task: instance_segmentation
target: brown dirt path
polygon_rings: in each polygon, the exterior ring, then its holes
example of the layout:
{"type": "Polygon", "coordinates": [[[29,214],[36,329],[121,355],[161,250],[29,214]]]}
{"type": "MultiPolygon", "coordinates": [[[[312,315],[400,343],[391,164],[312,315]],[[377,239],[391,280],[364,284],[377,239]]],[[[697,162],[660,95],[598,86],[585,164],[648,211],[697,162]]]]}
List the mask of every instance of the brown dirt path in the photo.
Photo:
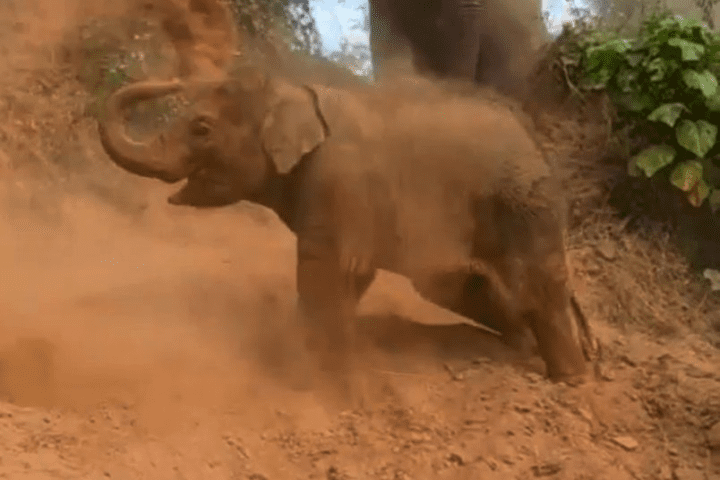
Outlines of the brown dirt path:
{"type": "Polygon", "coordinates": [[[222,479],[499,478],[620,479],[629,478],[712,478],[714,464],[705,430],[720,418],[720,354],[695,337],[661,342],[639,333],[621,333],[601,322],[595,324],[604,348],[603,379],[576,389],[549,383],[533,371],[533,363],[507,362],[513,355],[466,327],[430,327],[380,320],[364,329],[376,342],[368,357],[373,363],[374,403],[364,412],[341,411],[321,394],[291,391],[269,368],[276,339],[291,317],[294,297],[292,236],[272,217],[260,223],[243,207],[202,212],[165,207],[160,195],[152,199],[144,225],[133,224],[91,200],[67,197],[63,227],[55,229],[35,220],[3,222],[0,288],[0,395],[0,478],[222,479]]]}

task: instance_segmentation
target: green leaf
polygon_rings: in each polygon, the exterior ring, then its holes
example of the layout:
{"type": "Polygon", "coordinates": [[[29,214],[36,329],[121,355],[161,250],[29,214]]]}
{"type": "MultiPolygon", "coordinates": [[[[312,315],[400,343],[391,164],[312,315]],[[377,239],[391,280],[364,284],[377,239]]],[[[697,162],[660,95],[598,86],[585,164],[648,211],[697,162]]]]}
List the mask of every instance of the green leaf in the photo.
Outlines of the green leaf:
{"type": "Polygon", "coordinates": [[[622,92],[630,92],[637,88],[638,71],[625,68],[618,71],[616,75],[616,82],[622,92]]]}
{"type": "Polygon", "coordinates": [[[692,18],[688,18],[681,16],[673,16],[662,20],[659,23],[662,28],[669,30],[688,30],[694,27],[700,25],[698,21],[692,18]]]}
{"type": "Polygon", "coordinates": [[[709,197],[709,203],[713,214],[717,212],[720,207],[720,190],[716,189],[713,189],[713,190],[709,197]]]}
{"type": "Polygon", "coordinates": [[[659,57],[657,57],[651,60],[645,67],[650,75],[650,80],[654,82],[662,80],[665,76],[667,71],[667,64],[665,60],[659,57]]]}
{"type": "Polygon", "coordinates": [[[680,38],[670,38],[667,43],[671,46],[680,48],[681,52],[681,57],[683,61],[692,61],[699,60],[704,53],[705,49],[703,45],[680,38]]]}
{"type": "Polygon", "coordinates": [[[604,88],[612,76],[612,73],[608,69],[604,68],[600,68],[600,69],[587,73],[588,84],[595,85],[604,88]]]}
{"type": "Polygon", "coordinates": [[[705,103],[706,107],[711,111],[720,111],[720,92],[719,90],[716,94],[710,97],[706,98],[705,103]]]}
{"type": "Polygon", "coordinates": [[[687,70],[683,72],[683,79],[687,86],[701,90],[701,91],[706,98],[713,96],[716,93],[718,84],[717,79],[710,71],[706,70],[699,72],[695,70],[687,70]]]}
{"type": "Polygon", "coordinates": [[[114,90],[125,84],[129,79],[129,78],[124,71],[118,68],[114,68],[107,71],[105,75],[104,84],[109,90],[114,90]]]}
{"type": "Polygon", "coordinates": [[[643,54],[641,53],[628,53],[625,57],[631,67],[635,67],[640,64],[643,59],[643,54]]]}
{"type": "Polygon", "coordinates": [[[618,105],[627,110],[634,112],[639,112],[653,108],[655,104],[651,96],[644,93],[631,92],[618,94],[612,93],[611,95],[614,102],[618,105]]]}
{"type": "Polygon", "coordinates": [[[617,39],[605,42],[599,45],[587,48],[586,53],[587,57],[606,58],[613,53],[622,54],[633,47],[629,39],[617,39]]]}
{"type": "Polygon", "coordinates": [[[681,103],[669,103],[660,106],[648,115],[648,120],[653,121],[662,122],[673,128],[677,120],[683,111],[689,110],[681,103]]]}
{"type": "Polygon", "coordinates": [[[655,145],[645,149],[633,158],[630,163],[628,169],[628,173],[632,176],[640,176],[638,175],[632,175],[641,171],[645,173],[646,177],[651,177],[657,172],[666,166],[672,163],[677,153],[673,147],[666,145],[655,145]]]}
{"type": "Polygon", "coordinates": [[[610,78],[621,62],[621,54],[631,48],[631,43],[627,40],[621,39],[607,42],[597,46],[588,47],[585,51],[585,55],[587,60],[586,65],[586,71],[596,73],[602,78],[597,79],[599,83],[606,74],[610,78]]]}
{"type": "Polygon", "coordinates": [[[714,145],[716,141],[717,133],[717,127],[714,125],[704,120],[699,120],[695,122],[685,119],[679,122],[676,127],[676,139],[681,146],[699,157],[703,158],[714,145]]]}
{"type": "Polygon", "coordinates": [[[703,159],[699,159],[703,166],[703,177],[706,181],[711,187],[720,187],[720,167],[716,166],[713,159],[709,158],[705,158],[703,159]]]}
{"type": "Polygon", "coordinates": [[[700,207],[704,201],[710,194],[710,188],[704,180],[705,179],[700,178],[699,180],[687,195],[688,201],[695,207],[700,207]]]}
{"type": "Polygon", "coordinates": [[[672,172],[670,176],[670,182],[679,189],[685,192],[690,192],[695,187],[698,182],[702,180],[703,168],[701,163],[695,160],[690,160],[678,164],[672,172]]]}

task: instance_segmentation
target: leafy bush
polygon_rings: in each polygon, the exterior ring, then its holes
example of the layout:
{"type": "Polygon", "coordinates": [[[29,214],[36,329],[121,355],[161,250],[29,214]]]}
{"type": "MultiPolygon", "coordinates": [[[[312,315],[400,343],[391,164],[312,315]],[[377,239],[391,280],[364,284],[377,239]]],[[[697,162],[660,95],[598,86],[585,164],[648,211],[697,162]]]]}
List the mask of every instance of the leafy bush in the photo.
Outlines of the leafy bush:
{"type": "Polygon", "coordinates": [[[720,122],[720,90],[717,85],[720,72],[720,35],[696,21],[672,16],[669,11],[653,14],[643,22],[636,38],[621,38],[613,32],[590,30],[578,32],[566,27],[563,34],[567,40],[561,58],[567,82],[577,91],[605,90],[613,101],[621,121],[633,131],[651,140],[650,145],[635,154],[628,163],[628,175],[651,177],[661,172],[667,174],[671,184],[685,192],[690,203],[697,207],[707,199],[714,213],[720,206],[720,148],[716,139],[720,122]]]}

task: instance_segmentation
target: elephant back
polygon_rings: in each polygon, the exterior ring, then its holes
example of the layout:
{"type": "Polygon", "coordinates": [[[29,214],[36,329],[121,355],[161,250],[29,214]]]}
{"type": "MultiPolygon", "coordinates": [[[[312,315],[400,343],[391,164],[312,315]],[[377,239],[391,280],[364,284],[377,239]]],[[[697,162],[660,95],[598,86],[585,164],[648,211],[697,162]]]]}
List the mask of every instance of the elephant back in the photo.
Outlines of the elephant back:
{"type": "Polygon", "coordinates": [[[374,143],[383,138],[385,122],[381,113],[370,107],[367,97],[360,92],[356,92],[319,85],[313,85],[309,87],[315,92],[320,113],[328,128],[330,137],[336,137],[351,141],[365,143],[370,142],[374,143]]]}

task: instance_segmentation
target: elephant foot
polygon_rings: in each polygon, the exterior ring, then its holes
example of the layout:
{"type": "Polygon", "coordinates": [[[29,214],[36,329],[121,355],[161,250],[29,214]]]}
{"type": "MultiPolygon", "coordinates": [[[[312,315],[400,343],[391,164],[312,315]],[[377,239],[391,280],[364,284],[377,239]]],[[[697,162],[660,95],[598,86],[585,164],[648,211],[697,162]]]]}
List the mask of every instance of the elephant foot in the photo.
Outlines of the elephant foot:
{"type": "Polygon", "coordinates": [[[541,355],[545,361],[547,370],[547,375],[550,380],[554,382],[562,382],[571,385],[583,384],[588,378],[588,369],[583,355],[578,345],[567,345],[567,349],[557,348],[550,352],[541,350],[541,355]]]}
{"type": "Polygon", "coordinates": [[[539,353],[537,343],[530,329],[528,328],[517,329],[513,328],[503,332],[501,339],[505,345],[525,356],[531,356],[539,353]]]}
{"type": "Polygon", "coordinates": [[[548,375],[549,379],[554,383],[563,383],[571,387],[577,387],[583,385],[587,383],[591,380],[591,376],[589,372],[585,371],[586,372],[573,374],[552,376],[548,375]]]}
{"type": "Polygon", "coordinates": [[[282,376],[285,384],[291,389],[298,392],[305,392],[314,389],[318,371],[317,363],[310,352],[305,348],[298,346],[300,348],[295,348],[288,362],[284,366],[282,376]]]}
{"type": "Polygon", "coordinates": [[[565,329],[554,322],[539,322],[539,315],[535,312],[525,316],[537,342],[539,353],[545,363],[548,378],[552,381],[564,382],[569,384],[578,383],[583,383],[588,371],[586,361],[580,345],[574,338],[569,329],[565,329]]]}
{"type": "Polygon", "coordinates": [[[314,390],[327,402],[341,411],[347,410],[360,411],[366,408],[368,404],[368,380],[364,371],[355,367],[352,359],[346,356],[330,355],[323,355],[318,364],[317,374],[314,379],[314,390]]]}

